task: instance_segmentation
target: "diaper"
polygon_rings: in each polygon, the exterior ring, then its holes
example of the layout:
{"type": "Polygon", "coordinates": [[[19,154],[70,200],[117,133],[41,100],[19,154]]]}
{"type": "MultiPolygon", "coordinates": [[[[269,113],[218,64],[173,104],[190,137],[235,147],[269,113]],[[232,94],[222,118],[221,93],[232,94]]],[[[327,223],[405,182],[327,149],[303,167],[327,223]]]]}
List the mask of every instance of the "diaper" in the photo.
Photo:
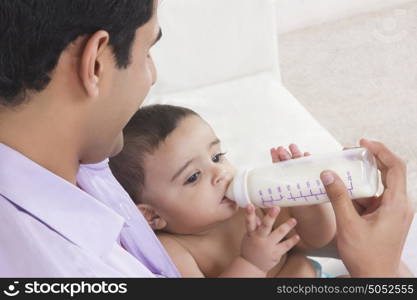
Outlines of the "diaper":
{"type": "Polygon", "coordinates": [[[311,259],[309,259],[315,269],[316,273],[316,277],[319,278],[335,278],[335,276],[331,274],[324,272],[323,272],[321,264],[315,260],[311,259]]]}

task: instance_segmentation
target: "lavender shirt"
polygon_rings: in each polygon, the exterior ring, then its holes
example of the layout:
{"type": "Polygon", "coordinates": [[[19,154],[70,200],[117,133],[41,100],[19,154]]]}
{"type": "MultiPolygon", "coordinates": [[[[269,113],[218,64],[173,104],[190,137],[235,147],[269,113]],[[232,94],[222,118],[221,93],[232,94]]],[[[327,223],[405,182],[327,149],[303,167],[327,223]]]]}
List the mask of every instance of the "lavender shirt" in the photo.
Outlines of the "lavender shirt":
{"type": "Polygon", "coordinates": [[[144,264],[155,274],[165,277],[180,277],[179,273],[151,228],[129,196],[112,174],[108,164],[108,159],[100,163],[88,165],[81,165],[77,178],[77,182],[82,189],[101,201],[124,218],[126,222],[121,232],[120,241],[125,248],[133,255],[144,264]]]}
{"type": "MultiPolygon", "coordinates": [[[[57,176],[16,151],[0,143],[0,277],[154,277],[155,275],[144,264],[120,246],[119,239],[125,240],[125,229],[132,221],[127,221],[111,208],[95,198],[96,194],[87,189],[89,177],[80,173],[80,186],[85,187],[86,192],[57,176]]],[[[160,248],[160,244],[153,240],[149,243],[159,250],[149,261],[161,259],[169,265],[170,260],[160,248]]],[[[100,191],[102,180],[91,182],[91,186],[100,191]]],[[[100,192],[104,195],[111,191],[112,196],[118,195],[109,188],[100,192]]],[[[160,274],[172,274],[168,271],[165,273],[161,270],[160,274]]],[[[141,227],[136,231],[141,234],[141,227]]],[[[177,270],[173,267],[172,272],[177,270]]]]}

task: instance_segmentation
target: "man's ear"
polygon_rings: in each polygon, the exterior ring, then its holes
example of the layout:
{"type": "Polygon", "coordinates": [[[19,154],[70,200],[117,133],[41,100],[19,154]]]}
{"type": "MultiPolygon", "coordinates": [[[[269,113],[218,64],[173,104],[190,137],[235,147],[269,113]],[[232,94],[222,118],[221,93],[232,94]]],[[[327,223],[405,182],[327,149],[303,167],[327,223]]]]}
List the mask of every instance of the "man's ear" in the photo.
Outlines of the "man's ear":
{"type": "Polygon", "coordinates": [[[138,204],[137,206],[153,230],[160,230],[166,227],[167,226],[167,222],[161,217],[151,205],[145,204],[138,204]]]}
{"type": "Polygon", "coordinates": [[[80,73],[80,78],[83,85],[87,93],[91,97],[97,97],[99,93],[99,82],[101,78],[104,69],[103,62],[100,56],[108,46],[109,38],[109,33],[103,30],[100,30],[91,35],[88,39],[82,52],[81,60],[80,73]]]}

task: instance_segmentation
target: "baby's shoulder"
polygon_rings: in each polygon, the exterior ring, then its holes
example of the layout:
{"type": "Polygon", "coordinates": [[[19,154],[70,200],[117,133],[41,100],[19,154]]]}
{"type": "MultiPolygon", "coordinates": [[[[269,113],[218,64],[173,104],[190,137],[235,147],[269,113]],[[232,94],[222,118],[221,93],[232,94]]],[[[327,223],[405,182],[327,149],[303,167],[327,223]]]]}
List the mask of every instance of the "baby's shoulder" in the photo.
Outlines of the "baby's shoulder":
{"type": "Polygon", "coordinates": [[[157,236],[161,243],[167,251],[168,253],[171,257],[175,257],[178,259],[185,259],[190,260],[191,258],[194,259],[192,253],[189,246],[186,241],[184,241],[180,238],[175,236],[175,235],[167,233],[157,233],[157,236]]]}
{"type": "Polygon", "coordinates": [[[182,275],[182,276],[187,277],[204,277],[195,260],[190,251],[181,243],[176,239],[174,235],[165,233],[157,233],[157,236],[182,275]]]}

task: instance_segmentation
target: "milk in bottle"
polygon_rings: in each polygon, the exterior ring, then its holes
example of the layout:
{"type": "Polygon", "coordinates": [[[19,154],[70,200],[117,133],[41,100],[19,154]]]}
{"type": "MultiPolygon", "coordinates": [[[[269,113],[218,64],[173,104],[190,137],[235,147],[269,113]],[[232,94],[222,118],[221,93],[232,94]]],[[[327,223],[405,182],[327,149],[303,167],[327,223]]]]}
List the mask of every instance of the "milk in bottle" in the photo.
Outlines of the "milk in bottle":
{"type": "Polygon", "coordinates": [[[250,203],[258,207],[312,205],[329,201],[323,185],[320,179],[320,173],[327,169],[335,171],[344,182],[352,199],[376,196],[378,190],[379,176],[374,156],[365,148],[356,148],[348,150],[325,154],[316,155],[284,161],[264,167],[239,171],[230,185],[225,196],[236,202],[239,206],[244,207],[250,203]]]}

